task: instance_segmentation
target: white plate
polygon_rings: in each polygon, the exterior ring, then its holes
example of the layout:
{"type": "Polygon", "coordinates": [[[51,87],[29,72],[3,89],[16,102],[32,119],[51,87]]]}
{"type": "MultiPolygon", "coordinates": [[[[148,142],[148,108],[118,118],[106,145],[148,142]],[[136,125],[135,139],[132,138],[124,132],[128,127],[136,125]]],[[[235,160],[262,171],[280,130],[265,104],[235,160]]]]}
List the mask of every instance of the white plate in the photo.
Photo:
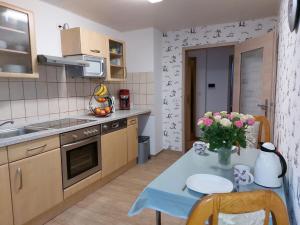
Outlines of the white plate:
{"type": "Polygon", "coordinates": [[[187,187],[192,190],[198,192],[205,194],[222,193],[227,193],[232,191],[233,189],[233,183],[229,180],[219,176],[208,174],[196,174],[189,177],[186,182],[187,187]]]}
{"type": "Polygon", "coordinates": [[[26,71],[26,66],[22,65],[8,64],[6,65],[2,65],[4,66],[2,68],[4,72],[19,73],[25,73],[26,71]]]}

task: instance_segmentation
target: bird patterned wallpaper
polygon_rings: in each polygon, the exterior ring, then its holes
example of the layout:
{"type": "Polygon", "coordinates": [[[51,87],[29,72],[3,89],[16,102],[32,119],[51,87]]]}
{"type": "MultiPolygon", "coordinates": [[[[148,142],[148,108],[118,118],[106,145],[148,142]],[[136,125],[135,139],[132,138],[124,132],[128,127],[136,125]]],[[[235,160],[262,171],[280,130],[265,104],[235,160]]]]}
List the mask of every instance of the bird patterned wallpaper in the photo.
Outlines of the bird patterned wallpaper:
{"type": "Polygon", "coordinates": [[[300,134],[299,130],[300,124],[300,48],[300,35],[299,31],[290,32],[288,24],[288,0],[283,0],[281,3],[278,27],[279,38],[278,53],[277,84],[275,123],[275,142],[280,152],[282,152],[288,163],[287,186],[289,202],[294,212],[290,212],[293,225],[300,224],[300,134]]]}
{"type": "Polygon", "coordinates": [[[223,24],[204,26],[197,27],[188,29],[178,30],[163,33],[162,54],[162,73],[163,79],[162,96],[163,106],[162,110],[163,122],[163,146],[165,149],[180,150],[182,149],[182,48],[185,47],[209,44],[232,42],[240,42],[250,38],[252,38],[260,36],[275,29],[277,22],[277,17],[271,17],[262,19],[245,21],[223,24]]]}

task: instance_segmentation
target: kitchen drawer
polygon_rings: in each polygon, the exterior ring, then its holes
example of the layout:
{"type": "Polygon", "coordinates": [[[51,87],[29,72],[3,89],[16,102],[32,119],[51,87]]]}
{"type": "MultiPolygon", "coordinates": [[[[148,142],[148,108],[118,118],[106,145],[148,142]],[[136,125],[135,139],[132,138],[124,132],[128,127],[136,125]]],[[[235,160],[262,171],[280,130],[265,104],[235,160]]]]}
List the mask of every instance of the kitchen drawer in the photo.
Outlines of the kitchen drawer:
{"type": "Polygon", "coordinates": [[[132,117],[127,119],[127,124],[128,126],[133,125],[138,123],[138,118],[136,117],[132,117]]]}
{"type": "Polygon", "coordinates": [[[35,155],[51,150],[56,149],[60,147],[59,136],[55,135],[56,136],[52,136],[35,140],[21,143],[19,144],[8,146],[8,161],[11,162],[15,161],[35,155]]]}
{"type": "Polygon", "coordinates": [[[7,151],[6,147],[2,147],[1,149],[0,147],[0,165],[6,164],[8,162],[7,155],[7,151]]]}

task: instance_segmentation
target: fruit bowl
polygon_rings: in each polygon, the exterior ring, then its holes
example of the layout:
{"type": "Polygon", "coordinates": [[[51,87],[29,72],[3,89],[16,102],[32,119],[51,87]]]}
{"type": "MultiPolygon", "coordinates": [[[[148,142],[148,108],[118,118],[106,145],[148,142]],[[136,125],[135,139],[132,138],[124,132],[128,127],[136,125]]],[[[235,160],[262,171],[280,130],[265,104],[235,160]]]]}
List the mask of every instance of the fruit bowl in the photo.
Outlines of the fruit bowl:
{"type": "Polygon", "coordinates": [[[113,97],[111,97],[105,85],[101,84],[95,88],[94,93],[91,97],[90,99],[89,106],[90,111],[97,117],[107,117],[111,115],[114,110],[113,106],[114,104],[114,102],[113,97]]]}

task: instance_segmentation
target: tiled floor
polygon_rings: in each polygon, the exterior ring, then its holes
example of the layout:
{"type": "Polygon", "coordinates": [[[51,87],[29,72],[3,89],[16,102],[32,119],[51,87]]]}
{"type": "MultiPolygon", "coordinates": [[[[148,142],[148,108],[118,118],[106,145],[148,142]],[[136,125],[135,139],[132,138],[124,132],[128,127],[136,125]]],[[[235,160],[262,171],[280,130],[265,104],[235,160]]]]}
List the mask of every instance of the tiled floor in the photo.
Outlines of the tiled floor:
{"type": "MultiPolygon", "coordinates": [[[[137,166],[131,169],[100,189],[93,193],[46,224],[47,225],[155,225],[155,212],[152,210],[145,210],[137,216],[131,218],[126,215],[128,211],[138,195],[148,183],[152,180],[182,155],[178,152],[164,151],[146,164],[141,166],[137,166]]],[[[181,225],[186,224],[184,220],[179,219],[162,214],[162,225],[181,225]]]]}

